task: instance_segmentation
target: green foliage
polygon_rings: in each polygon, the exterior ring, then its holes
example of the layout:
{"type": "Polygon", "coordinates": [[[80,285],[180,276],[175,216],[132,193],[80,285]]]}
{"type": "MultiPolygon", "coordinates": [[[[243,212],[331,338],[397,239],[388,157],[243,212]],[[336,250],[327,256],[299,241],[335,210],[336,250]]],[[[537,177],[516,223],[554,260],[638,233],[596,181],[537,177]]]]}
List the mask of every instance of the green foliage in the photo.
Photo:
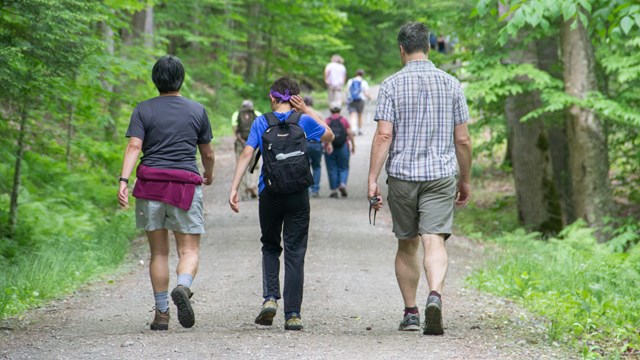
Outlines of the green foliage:
{"type": "Polygon", "coordinates": [[[587,356],[623,354],[626,350],[640,348],[640,335],[636,330],[640,321],[640,273],[637,265],[638,247],[633,247],[628,254],[613,251],[610,245],[597,243],[590,229],[580,221],[566,228],[557,238],[541,241],[535,233],[527,234],[522,231],[509,233],[495,239],[502,250],[486,269],[474,273],[468,280],[472,285],[486,291],[518,300],[527,308],[547,319],[549,341],[565,341],[575,344],[587,356]]]}
{"type": "Polygon", "coordinates": [[[32,224],[43,231],[47,225],[62,231],[49,236],[48,241],[39,242],[28,248],[24,247],[20,248],[22,255],[9,262],[0,260],[3,270],[0,274],[0,318],[17,314],[33,306],[37,306],[48,300],[69,292],[81,284],[93,279],[96,275],[113,269],[115,264],[119,264],[129,250],[129,240],[134,234],[132,212],[120,212],[107,221],[98,217],[82,216],[75,218],[71,214],[55,215],[54,211],[65,211],[64,207],[51,208],[50,204],[32,204],[31,209],[45,216],[38,216],[38,223],[32,224]]]}

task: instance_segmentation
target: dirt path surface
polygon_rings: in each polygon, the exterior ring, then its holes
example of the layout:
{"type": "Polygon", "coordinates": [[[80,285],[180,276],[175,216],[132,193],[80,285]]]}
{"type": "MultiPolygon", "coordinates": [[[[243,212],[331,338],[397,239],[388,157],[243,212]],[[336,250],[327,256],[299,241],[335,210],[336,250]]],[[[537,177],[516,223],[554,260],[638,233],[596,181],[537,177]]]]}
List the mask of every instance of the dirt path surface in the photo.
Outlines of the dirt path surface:
{"type": "MultiPolygon", "coordinates": [[[[570,357],[565,350],[545,343],[543,326],[510,302],[464,288],[464,279],[480,262],[484,252],[480,245],[455,235],[449,242],[450,269],[443,297],[445,336],[425,336],[418,332],[398,332],[397,327],[402,315],[403,305],[394,274],[395,240],[392,234],[388,208],[378,214],[376,227],[369,225],[366,183],[370,144],[375,125],[371,120],[374,103],[367,104],[365,134],[357,138],[357,153],[352,157],[348,198],[330,199],[324,162],[320,198],[311,199],[311,221],[302,316],[306,328],[300,332],[284,331],[284,320],[280,312],[270,329],[252,323],[261,303],[261,264],[257,201],[242,202],[239,215],[230,210],[227,201],[234,163],[231,139],[224,139],[216,149],[216,180],[205,192],[207,234],[203,237],[200,269],[193,286],[196,323],[192,329],[184,329],[178,324],[173,305],[169,332],[149,331],[153,298],[147,272],[148,252],[144,242],[128,259],[123,271],[86,287],[69,297],[29,312],[20,318],[4,320],[0,325],[0,358],[17,359],[274,359],[387,359],[400,358],[445,359],[565,359],[570,357]]],[[[426,281],[422,275],[418,300],[422,314],[427,295],[426,281]]],[[[175,251],[172,255],[172,267],[176,264],[175,251]]],[[[176,286],[173,274],[170,287],[176,286]]]]}

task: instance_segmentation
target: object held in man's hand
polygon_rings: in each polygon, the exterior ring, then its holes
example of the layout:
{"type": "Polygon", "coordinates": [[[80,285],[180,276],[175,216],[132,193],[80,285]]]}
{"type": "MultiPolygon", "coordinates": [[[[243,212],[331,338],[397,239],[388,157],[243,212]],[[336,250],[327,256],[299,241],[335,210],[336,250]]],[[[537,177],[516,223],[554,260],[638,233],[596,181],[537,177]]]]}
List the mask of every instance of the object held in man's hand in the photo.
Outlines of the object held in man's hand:
{"type": "Polygon", "coordinates": [[[373,196],[369,198],[369,205],[370,203],[369,212],[369,223],[375,226],[375,222],[376,216],[378,210],[373,207],[380,201],[378,197],[377,196],[373,196]],[[373,223],[372,221],[371,214],[372,210],[374,211],[373,216],[373,223]]]}

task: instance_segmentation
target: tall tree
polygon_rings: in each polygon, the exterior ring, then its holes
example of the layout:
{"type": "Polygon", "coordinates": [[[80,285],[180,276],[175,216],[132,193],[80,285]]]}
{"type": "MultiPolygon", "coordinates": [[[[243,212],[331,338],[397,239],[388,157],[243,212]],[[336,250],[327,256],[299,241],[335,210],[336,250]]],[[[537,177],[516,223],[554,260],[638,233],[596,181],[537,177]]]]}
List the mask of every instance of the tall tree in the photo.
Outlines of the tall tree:
{"type": "MultiPolygon", "coordinates": [[[[524,91],[508,96],[505,101],[505,113],[509,133],[508,140],[510,144],[509,148],[513,170],[519,219],[522,224],[531,229],[545,233],[552,233],[559,232],[562,228],[562,216],[556,186],[553,180],[553,172],[548,137],[545,129],[544,122],[541,118],[532,119],[525,122],[521,121],[523,117],[540,106],[541,102],[538,91],[527,89],[527,85],[532,80],[527,76],[521,76],[515,80],[523,83],[524,91]]],[[[504,62],[508,64],[528,64],[537,65],[537,53],[536,42],[527,38],[527,32],[520,32],[516,38],[507,43],[509,54],[504,62]]],[[[503,16],[508,13],[508,5],[500,2],[499,9],[499,14],[503,16]]]]}
{"type": "MultiPolygon", "coordinates": [[[[573,223],[576,219],[573,207],[573,193],[571,183],[571,174],[569,170],[569,147],[567,137],[566,122],[566,112],[562,111],[553,111],[543,115],[545,122],[545,128],[547,133],[553,171],[553,178],[555,186],[558,191],[563,225],[573,223]]],[[[539,69],[548,73],[554,78],[558,79],[562,79],[562,66],[559,53],[559,35],[553,34],[537,40],[537,61],[539,69]]]]}
{"type": "MultiPolygon", "coordinates": [[[[569,161],[571,174],[575,215],[585,219],[589,224],[602,225],[605,217],[611,213],[612,207],[611,187],[608,175],[609,167],[607,144],[607,136],[602,123],[598,118],[593,110],[574,104],[569,107],[568,116],[567,131],[570,154],[569,161]]],[[[588,31],[583,22],[579,20],[577,16],[586,16],[585,10],[580,7],[577,14],[563,22],[561,31],[562,39],[562,55],[564,66],[564,77],[566,93],[579,99],[585,99],[589,93],[598,89],[596,80],[594,51],[588,31]]]]}
{"type": "Polygon", "coordinates": [[[46,0],[35,0],[28,2],[4,2],[0,4],[0,42],[4,45],[0,55],[0,83],[4,84],[0,97],[16,104],[19,111],[19,126],[16,136],[17,144],[15,154],[15,163],[9,213],[9,232],[14,235],[18,221],[18,214],[23,158],[28,141],[30,113],[37,108],[44,94],[56,95],[50,88],[58,79],[71,76],[86,57],[98,46],[93,36],[92,26],[98,13],[98,4],[75,0],[52,1],[46,0]]]}

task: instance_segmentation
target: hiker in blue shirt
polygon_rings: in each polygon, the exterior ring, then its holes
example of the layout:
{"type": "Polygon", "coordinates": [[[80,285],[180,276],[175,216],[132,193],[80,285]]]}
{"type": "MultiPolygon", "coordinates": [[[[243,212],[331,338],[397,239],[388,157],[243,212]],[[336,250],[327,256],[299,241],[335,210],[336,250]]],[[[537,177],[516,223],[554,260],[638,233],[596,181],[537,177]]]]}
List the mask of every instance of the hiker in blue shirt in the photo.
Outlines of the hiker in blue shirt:
{"type": "Polygon", "coordinates": [[[281,244],[281,233],[285,251],[284,302],[285,330],[302,330],[303,326],[300,313],[303,294],[304,266],[308,235],[310,209],[308,188],[313,182],[306,153],[307,140],[329,142],[333,140],[334,136],[330,128],[313,112],[306,106],[301,96],[298,84],[290,78],[284,77],[277,80],[271,85],[269,96],[273,112],[262,115],[255,119],[245,146],[237,164],[229,198],[230,207],[235,212],[239,212],[239,200],[238,189],[241,180],[251,162],[255,149],[260,149],[263,157],[262,171],[259,180],[259,217],[262,236],[263,306],[254,323],[271,326],[278,307],[277,302],[281,297],[279,279],[281,244]],[[288,148],[287,152],[274,154],[283,148],[288,148]],[[294,162],[298,162],[295,168],[286,166],[294,162]],[[263,141],[267,141],[267,146],[263,146],[263,141]],[[296,141],[286,143],[287,139],[296,141]]]}

